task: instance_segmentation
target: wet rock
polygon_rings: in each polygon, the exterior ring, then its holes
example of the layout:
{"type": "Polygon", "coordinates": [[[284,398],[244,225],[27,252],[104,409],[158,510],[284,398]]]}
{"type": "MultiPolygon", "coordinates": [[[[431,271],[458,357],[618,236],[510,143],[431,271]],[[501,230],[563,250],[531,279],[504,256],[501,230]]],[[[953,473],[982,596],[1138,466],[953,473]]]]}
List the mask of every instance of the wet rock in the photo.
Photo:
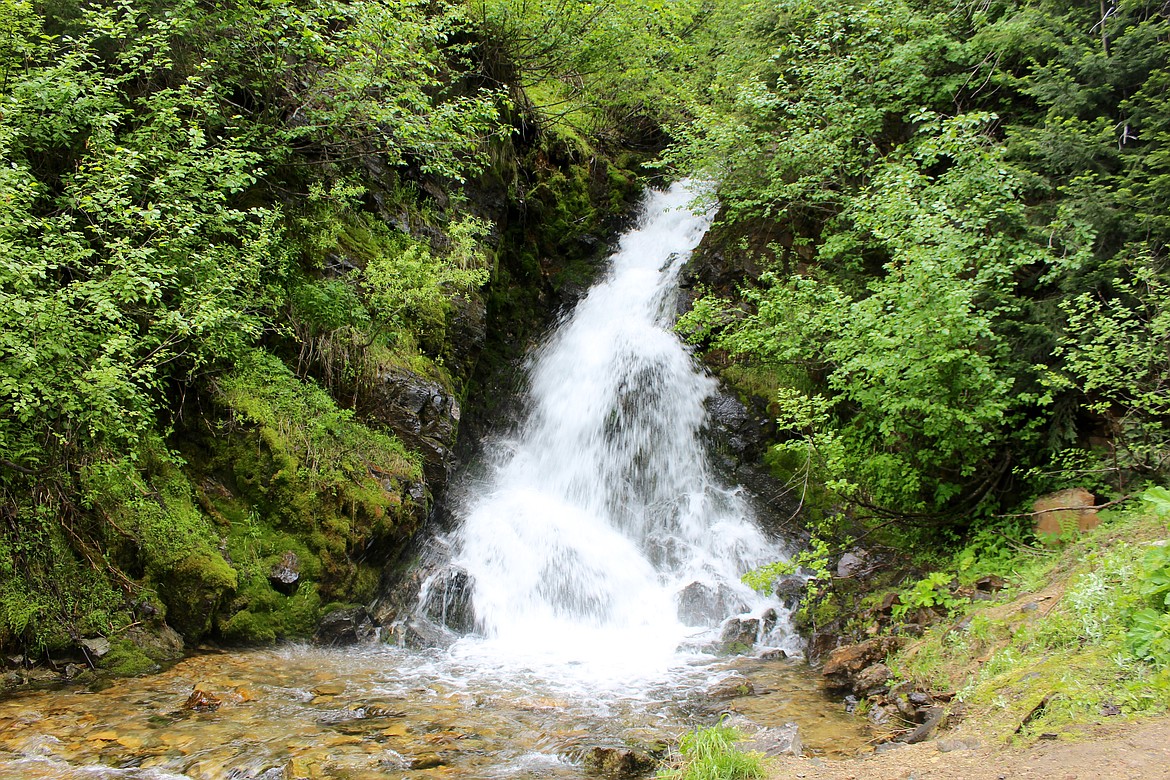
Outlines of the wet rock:
{"type": "Polygon", "coordinates": [[[472,598],[473,588],[473,580],[467,571],[458,567],[450,567],[438,573],[428,586],[423,609],[425,615],[436,624],[443,625],[455,632],[466,634],[474,630],[476,620],[472,598]]]}
{"type": "Polygon", "coordinates": [[[888,683],[893,676],[892,671],[883,663],[879,662],[866,667],[853,678],[852,684],[854,693],[860,696],[866,696],[885,691],[888,683]]]}
{"type": "Polygon", "coordinates": [[[842,639],[838,632],[830,630],[814,631],[809,640],[806,651],[807,658],[810,663],[816,663],[836,649],[841,643],[842,639]]]}
{"type": "Polygon", "coordinates": [[[754,691],[754,684],[745,676],[738,673],[731,673],[716,680],[705,689],[705,695],[710,698],[719,700],[728,699],[751,695],[754,691]]]}
{"type": "Polygon", "coordinates": [[[788,654],[785,650],[778,648],[766,648],[759,653],[758,657],[762,660],[770,661],[775,660],[783,660],[788,658],[788,654]]]}
{"type": "Polygon", "coordinates": [[[1033,505],[1033,521],[1035,535],[1048,545],[1058,544],[1062,536],[1080,533],[1098,526],[1100,521],[1095,508],[1095,495],[1082,488],[1073,488],[1045,495],[1035,501],[1033,505]]]}
{"type": "Polygon", "coordinates": [[[109,641],[100,637],[84,638],[79,640],[78,644],[89,661],[95,661],[102,658],[109,653],[111,649],[111,645],[109,641]]]}
{"type": "Polygon", "coordinates": [[[898,637],[877,637],[858,644],[839,648],[831,653],[821,672],[831,688],[844,689],[854,689],[854,678],[870,665],[883,661],[888,654],[898,649],[904,644],[904,640],[898,637]]]}
{"type": "Polygon", "coordinates": [[[917,722],[920,720],[919,715],[919,708],[912,704],[905,695],[897,695],[891,697],[893,705],[895,706],[902,718],[908,722],[917,722]]]}
{"type": "Polygon", "coordinates": [[[779,599],[786,609],[795,610],[799,605],[806,593],[807,587],[807,580],[797,574],[783,576],[777,580],[774,587],[775,597],[779,599]]]}
{"type": "Polygon", "coordinates": [[[269,581],[274,590],[287,595],[293,595],[299,586],[300,574],[300,563],[297,555],[291,551],[286,551],[282,555],[280,560],[273,567],[268,576],[269,581]]]}
{"type": "Polygon", "coordinates": [[[934,705],[934,699],[929,693],[918,691],[914,691],[907,694],[907,699],[909,703],[916,707],[928,707],[934,705]]]}
{"type": "Polygon", "coordinates": [[[745,738],[736,745],[743,751],[764,753],[767,757],[775,757],[785,755],[802,756],[803,748],[798,725],[790,722],[778,727],[763,727],[741,714],[725,719],[724,723],[740,732],[745,738]]]}
{"type": "Polygon", "coordinates": [[[183,709],[196,712],[211,712],[219,709],[222,703],[221,699],[214,694],[196,687],[192,692],[184,704],[183,709]]]}
{"type": "Polygon", "coordinates": [[[749,607],[725,585],[715,587],[696,581],[682,589],[677,596],[677,613],[680,621],[687,625],[713,627],[719,624],[726,615],[743,612],[749,607]]]}
{"type": "Polygon", "coordinates": [[[745,652],[751,649],[754,645],[759,632],[760,622],[758,618],[731,618],[724,624],[720,639],[720,648],[723,653],[736,654],[745,652]]]}
{"type": "Polygon", "coordinates": [[[753,736],[739,744],[740,749],[750,752],[754,751],[761,752],[770,757],[775,757],[784,755],[801,756],[803,752],[802,742],[797,724],[793,723],[788,723],[781,727],[759,728],[753,736]]]}
{"type": "Polygon", "coordinates": [[[377,642],[378,634],[378,627],[369,613],[364,607],[340,609],[329,613],[322,618],[313,637],[313,643],[328,646],[344,646],[377,642]]]}
{"type": "Polygon", "coordinates": [[[778,621],[778,614],[775,609],[769,608],[761,617],[761,628],[760,635],[765,636],[774,629],[778,621]]]}
{"type": "Polygon", "coordinates": [[[139,651],[155,662],[160,662],[174,660],[182,657],[185,651],[185,644],[181,635],[171,627],[165,624],[132,626],[123,634],[139,651]]]}
{"type": "Polygon", "coordinates": [[[864,573],[868,566],[867,561],[868,554],[863,550],[845,553],[838,561],[836,569],[837,576],[841,578],[851,578],[859,576],[864,573]]]}
{"type": "Polygon", "coordinates": [[[401,369],[393,369],[381,373],[374,381],[360,411],[374,421],[394,431],[396,435],[408,448],[422,453],[425,479],[433,494],[438,494],[446,484],[461,413],[460,405],[454,396],[440,383],[401,369]]]}
{"type": "Polygon", "coordinates": [[[584,757],[583,762],[587,772],[619,780],[647,775],[655,769],[657,763],[648,755],[628,748],[594,747],[584,757]]]}
{"type": "Polygon", "coordinates": [[[874,706],[869,710],[868,719],[874,726],[883,726],[891,722],[892,717],[891,708],[883,706],[874,706]]]}
{"type": "Polygon", "coordinates": [[[438,648],[448,648],[456,641],[456,635],[442,627],[436,625],[428,620],[422,620],[415,618],[411,618],[390,627],[391,638],[394,643],[413,649],[438,648]]]}

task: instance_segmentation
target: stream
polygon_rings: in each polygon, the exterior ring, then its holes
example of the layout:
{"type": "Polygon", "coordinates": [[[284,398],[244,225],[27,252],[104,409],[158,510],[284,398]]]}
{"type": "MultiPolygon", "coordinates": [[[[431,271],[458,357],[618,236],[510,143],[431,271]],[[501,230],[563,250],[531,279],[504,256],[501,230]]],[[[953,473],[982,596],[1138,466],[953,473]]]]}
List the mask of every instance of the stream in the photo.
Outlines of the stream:
{"type": "Polygon", "coordinates": [[[817,674],[802,663],[801,643],[782,604],[743,585],[741,575],[752,567],[785,557],[785,543],[760,525],[740,487],[722,484],[709,465],[703,440],[707,402],[717,387],[671,330],[679,270],[710,224],[709,215],[692,211],[693,190],[681,184],[648,195],[640,225],[622,237],[609,271],[529,358],[526,411],[515,428],[487,443],[484,456],[455,481],[449,501],[456,524],[429,549],[417,610],[407,619],[442,640],[423,650],[385,645],[343,650],[296,646],[195,655],[156,675],[82,688],[24,691],[0,703],[0,778],[342,778],[429,777],[490,778],[577,778],[587,776],[589,755],[597,747],[631,749],[654,755],[694,725],[714,723],[723,711],[743,714],[762,727],[798,723],[806,754],[852,756],[866,743],[863,725],[822,694],[817,674]],[[744,678],[751,686],[719,692],[722,682],[744,678]]]}

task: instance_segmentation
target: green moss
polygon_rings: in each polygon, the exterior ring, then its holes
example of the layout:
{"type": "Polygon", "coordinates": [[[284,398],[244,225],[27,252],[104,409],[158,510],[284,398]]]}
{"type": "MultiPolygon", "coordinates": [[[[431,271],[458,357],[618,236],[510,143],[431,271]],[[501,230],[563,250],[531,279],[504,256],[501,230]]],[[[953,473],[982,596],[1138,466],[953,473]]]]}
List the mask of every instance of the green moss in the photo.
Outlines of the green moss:
{"type": "Polygon", "coordinates": [[[226,596],[234,590],[238,583],[238,573],[217,553],[195,553],[156,573],[160,594],[167,606],[167,622],[189,640],[197,640],[203,637],[211,630],[213,616],[226,596]]]}
{"type": "Polygon", "coordinates": [[[121,677],[136,676],[158,670],[158,664],[132,643],[128,641],[116,641],[111,643],[111,649],[99,662],[99,667],[112,676],[121,677]]]}
{"type": "Polygon", "coordinates": [[[220,622],[220,632],[225,640],[245,644],[262,644],[285,638],[307,637],[311,634],[323,613],[318,589],[314,583],[304,583],[292,596],[286,596],[271,589],[266,581],[256,578],[245,586],[233,601],[231,614],[220,622]]]}

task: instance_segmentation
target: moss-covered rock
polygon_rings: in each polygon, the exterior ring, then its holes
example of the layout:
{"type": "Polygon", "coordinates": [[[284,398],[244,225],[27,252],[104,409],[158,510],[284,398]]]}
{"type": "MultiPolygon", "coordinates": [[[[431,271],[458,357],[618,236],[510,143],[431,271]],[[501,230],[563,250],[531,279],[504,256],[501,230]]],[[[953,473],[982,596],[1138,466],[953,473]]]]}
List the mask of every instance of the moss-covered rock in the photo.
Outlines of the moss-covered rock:
{"type": "Polygon", "coordinates": [[[238,583],[238,574],[220,555],[212,553],[198,553],[190,555],[158,574],[159,592],[167,607],[167,622],[190,641],[201,639],[211,631],[214,616],[226,596],[235,589],[238,583]]]}

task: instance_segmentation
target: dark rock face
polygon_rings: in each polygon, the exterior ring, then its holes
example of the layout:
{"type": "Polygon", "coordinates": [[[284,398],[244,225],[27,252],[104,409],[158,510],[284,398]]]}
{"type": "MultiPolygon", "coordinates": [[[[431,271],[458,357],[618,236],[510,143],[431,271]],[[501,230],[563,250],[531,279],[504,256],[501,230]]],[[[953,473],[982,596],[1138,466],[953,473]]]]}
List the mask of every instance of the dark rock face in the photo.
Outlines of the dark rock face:
{"type": "Polygon", "coordinates": [[[371,616],[363,606],[353,608],[336,610],[326,615],[319,624],[313,638],[314,643],[329,646],[344,646],[375,642],[378,636],[378,627],[371,616]]]}
{"type": "Polygon", "coordinates": [[[424,475],[432,494],[438,494],[445,485],[461,414],[459,403],[451,393],[439,383],[409,372],[393,370],[380,374],[369,393],[363,411],[374,423],[393,431],[409,449],[417,450],[422,454],[424,475]]]}
{"type": "Polygon", "coordinates": [[[473,579],[463,568],[451,567],[440,571],[429,584],[428,593],[423,606],[424,615],[438,625],[442,625],[458,633],[468,633],[475,629],[475,613],[472,601],[473,579]]]}
{"type": "Polygon", "coordinates": [[[860,575],[867,567],[866,559],[867,557],[865,551],[846,552],[838,561],[836,569],[837,576],[843,578],[848,578],[860,575]]]}

